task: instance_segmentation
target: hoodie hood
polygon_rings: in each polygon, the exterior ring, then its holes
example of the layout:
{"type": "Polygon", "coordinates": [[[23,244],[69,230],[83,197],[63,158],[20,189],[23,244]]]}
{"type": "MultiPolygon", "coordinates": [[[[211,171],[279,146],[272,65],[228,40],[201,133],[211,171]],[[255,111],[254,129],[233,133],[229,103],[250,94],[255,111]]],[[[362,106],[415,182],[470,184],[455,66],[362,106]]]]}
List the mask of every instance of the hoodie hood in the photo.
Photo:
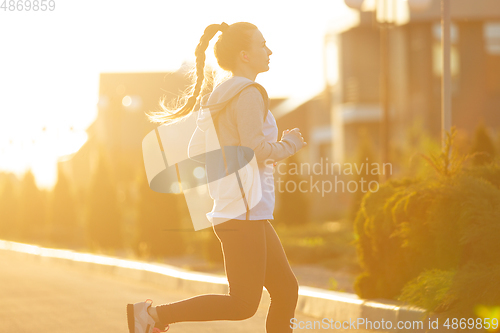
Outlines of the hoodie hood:
{"type": "Polygon", "coordinates": [[[267,109],[269,109],[269,99],[266,91],[263,86],[247,78],[239,76],[233,76],[219,85],[209,94],[203,96],[200,105],[200,113],[196,121],[197,125],[202,131],[206,131],[212,124],[211,120],[217,113],[222,111],[236,95],[237,95],[245,88],[252,85],[256,87],[261,92],[267,109]]]}

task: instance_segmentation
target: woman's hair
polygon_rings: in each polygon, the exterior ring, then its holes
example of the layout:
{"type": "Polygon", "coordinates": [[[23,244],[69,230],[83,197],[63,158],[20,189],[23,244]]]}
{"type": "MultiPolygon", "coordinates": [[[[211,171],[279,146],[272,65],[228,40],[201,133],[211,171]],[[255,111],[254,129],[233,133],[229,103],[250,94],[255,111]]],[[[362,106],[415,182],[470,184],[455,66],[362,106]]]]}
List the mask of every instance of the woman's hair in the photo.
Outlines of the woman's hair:
{"type": "Polygon", "coordinates": [[[190,115],[198,101],[201,92],[213,85],[214,76],[214,72],[205,73],[205,61],[206,57],[205,53],[211,40],[219,30],[222,32],[219,36],[214,48],[215,56],[220,67],[227,71],[232,71],[235,69],[237,57],[240,51],[249,49],[251,41],[251,34],[248,32],[258,27],[248,22],[239,22],[229,25],[223,22],[222,24],[214,24],[207,26],[195,51],[196,60],[195,75],[191,75],[194,82],[181,97],[176,100],[172,106],[166,106],[164,96],[159,102],[162,111],[155,111],[147,115],[150,121],[157,123],[173,122],[190,115]],[[193,79],[196,75],[196,80],[193,79]]]}

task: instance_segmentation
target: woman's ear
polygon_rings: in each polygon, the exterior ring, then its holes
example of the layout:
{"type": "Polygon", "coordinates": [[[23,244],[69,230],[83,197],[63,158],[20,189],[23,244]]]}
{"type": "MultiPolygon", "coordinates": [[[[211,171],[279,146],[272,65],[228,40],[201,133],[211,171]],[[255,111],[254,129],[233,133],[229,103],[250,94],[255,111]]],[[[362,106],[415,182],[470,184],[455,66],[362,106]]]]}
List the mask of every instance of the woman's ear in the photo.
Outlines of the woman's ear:
{"type": "Polygon", "coordinates": [[[248,62],[248,60],[249,62],[248,57],[245,51],[242,50],[240,53],[240,59],[244,62],[248,62]]]}

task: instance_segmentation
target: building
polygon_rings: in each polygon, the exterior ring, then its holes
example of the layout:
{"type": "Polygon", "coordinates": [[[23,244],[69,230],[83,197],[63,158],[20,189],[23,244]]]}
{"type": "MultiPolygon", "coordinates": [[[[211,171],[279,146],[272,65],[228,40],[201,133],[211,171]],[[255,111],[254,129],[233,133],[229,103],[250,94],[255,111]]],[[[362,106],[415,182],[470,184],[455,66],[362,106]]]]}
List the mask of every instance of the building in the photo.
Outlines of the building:
{"type": "MultiPolygon", "coordinates": [[[[424,130],[438,141],[441,135],[441,51],[440,0],[431,0],[427,8],[417,11],[410,8],[400,11],[406,17],[398,19],[396,24],[389,31],[389,69],[390,139],[393,145],[403,141],[408,128],[420,121],[424,130]]],[[[500,131],[500,7],[495,0],[470,1],[466,0],[452,0],[451,5],[451,19],[452,125],[471,136],[478,122],[483,121],[493,133],[500,131]]],[[[359,24],[344,31],[331,33],[326,40],[338,50],[338,80],[332,88],[333,104],[332,108],[333,130],[338,134],[332,142],[333,155],[341,161],[358,146],[357,133],[362,126],[369,131],[375,145],[379,147],[379,125],[381,121],[380,92],[380,34],[374,10],[359,11],[359,24]]],[[[408,6],[408,2],[397,2],[402,6],[408,6]]]]}
{"type": "MultiPolygon", "coordinates": [[[[367,134],[373,146],[377,160],[372,162],[380,162],[380,124],[382,119],[381,96],[381,68],[380,31],[376,18],[375,8],[366,8],[359,12],[359,23],[345,30],[328,33],[325,38],[325,92],[314,96],[292,97],[278,104],[272,111],[276,118],[280,132],[288,128],[299,127],[309,145],[295,157],[300,161],[312,165],[319,163],[356,163],[363,133],[367,134]]],[[[405,10],[394,11],[403,16],[395,19],[396,23],[389,30],[389,95],[390,145],[393,152],[407,137],[407,131],[415,125],[439,142],[441,135],[441,53],[440,0],[430,0],[427,8],[419,11],[408,8],[408,2],[399,1],[399,5],[407,6],[405,10]]],[[[500,134],[500,8],[495,0],[452,0],[451,6],[452,25],[451,29],[452,123],[463,133],[471,137],[479,122],[483,121],[492,133],[500,134]]],[[[334,191],[323,196],[313,192],[308,194],[311,205],[311,218],[320,219],[338,215],[348,207],[352,198],[349,193],[334,191]]],[[[315,179],[333,181],[333,175],[314,175],[315,179]]],[[[392,175],[399,173],[398,166],[393,165],[392,175]]]]}
{"type": "Polygon", "coordinates": [[[97,165],[100,150],[111,165],[114,180],[128,192],[127,184],[134,180],[139,170],[144,169],[142,150],[142,141],[145,135],[158,126],[147,119],[145,112],[150,111],[160,110],[159,101],[162,96],[166,96],[166,103],[177,97],[190,85],[182,69],[176,72],[116,73],[100,73],[99,86],[98,114],[95,120],[87,130],[88,140],[74,155],[58,164],[72,180],[78,192],[84,192],[97,165]]]}

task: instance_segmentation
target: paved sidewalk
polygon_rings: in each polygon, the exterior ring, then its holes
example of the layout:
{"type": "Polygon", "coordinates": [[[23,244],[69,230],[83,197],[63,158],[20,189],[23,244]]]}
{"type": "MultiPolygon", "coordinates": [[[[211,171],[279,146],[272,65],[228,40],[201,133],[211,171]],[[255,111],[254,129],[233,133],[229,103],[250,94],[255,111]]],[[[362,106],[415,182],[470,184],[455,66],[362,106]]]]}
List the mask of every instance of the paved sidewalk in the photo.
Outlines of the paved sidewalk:
{"type": "MultiPolygon", "coordinates": [[[[157,304],[170,302],[194,296],[193,293],[168,290],[126,278],[95,271],[87,271],[66,265],[45,261],[41,256],[21,254],[0,249],[0,282],[2,298],[0,305],[0,332],[27,332],[54,333],[70,331],[74,333],[103,332],[127,332],[125,305],[130,302],[138,302],[150,298],[157,304]]],[[[263,297],[259,310],[255,316],[243,321],[221,321],[194,323],[178,323],[171,325],[169,332],[236,332],[265,332],[265,319],[269,302],[268,297],[263,297]]],[[[297,314],[297,319],[303,321],[311,321],[319,319],[297,314]]],[[[316,332],[325,331],[324,329],[298,329],[294,332],[316,332]]],[[[367,330],[334,330],[340,332],[367,333],[367,330]]]]}

